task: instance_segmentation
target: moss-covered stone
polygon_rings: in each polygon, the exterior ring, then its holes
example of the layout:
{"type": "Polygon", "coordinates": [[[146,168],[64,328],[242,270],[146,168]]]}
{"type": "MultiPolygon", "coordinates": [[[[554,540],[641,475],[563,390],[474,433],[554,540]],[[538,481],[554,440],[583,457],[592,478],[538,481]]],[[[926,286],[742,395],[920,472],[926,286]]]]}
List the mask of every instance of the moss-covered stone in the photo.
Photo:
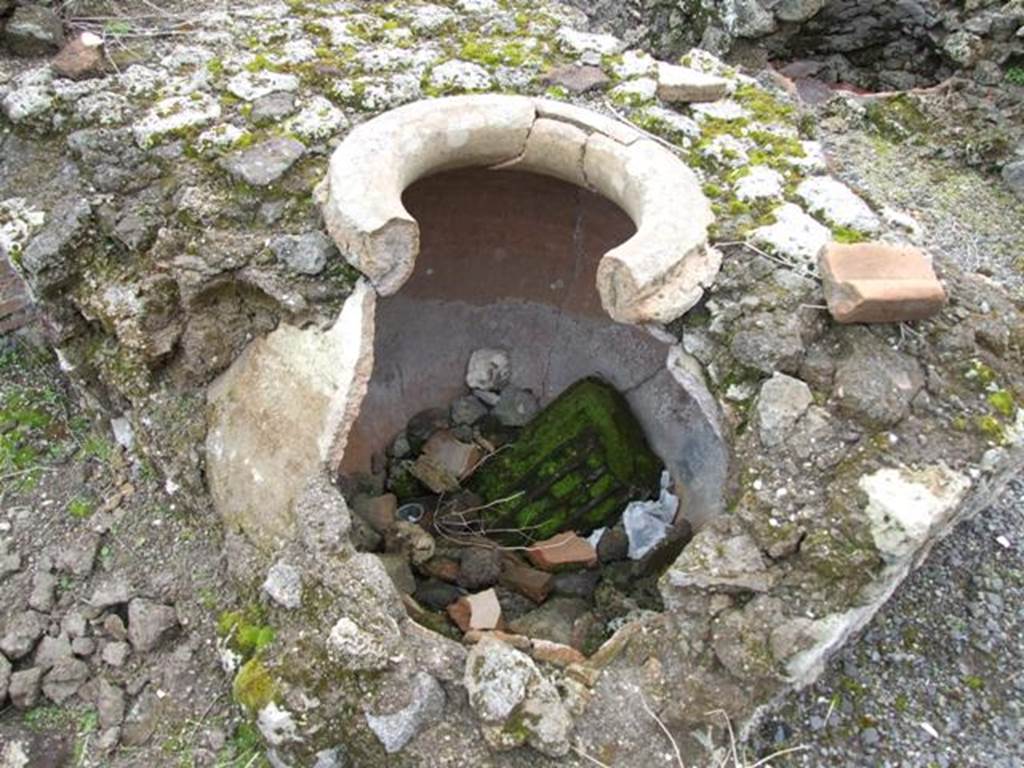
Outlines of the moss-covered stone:
{"type": "Polygon", "coordinates": [[[262,709],[273,700],[277,692],[277,687],[270,673],[257,656],[245,663],[239,670],[233,682],[232,690],[235,700],[248,710],[254,713],[262,709]]]}
{"type": "Polygon", "coordinates": [[[489,503],[509,499],[486,510],[489,530],[513,529],[527,532],[532,539],[542,539],[564,530],[589,531],[615,520],[628,500],[646,497],[656,489],[662,465],[650,449],[641,430],[622,396],[605,382],[590,377],[574,384],[534,419],[511,446],[495,455],[476,472],[469,486],[489,503]]]}

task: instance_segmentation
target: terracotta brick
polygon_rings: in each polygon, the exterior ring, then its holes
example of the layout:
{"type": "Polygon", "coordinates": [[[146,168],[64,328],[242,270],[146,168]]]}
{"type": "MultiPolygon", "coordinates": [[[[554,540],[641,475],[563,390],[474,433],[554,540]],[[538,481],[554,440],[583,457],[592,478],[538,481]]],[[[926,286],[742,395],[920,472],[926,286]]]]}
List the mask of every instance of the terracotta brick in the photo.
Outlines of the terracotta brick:
{"type": "Polygon", "coordinates": [[[419,566],[419,570],[426,575],[448,583],[455,584],[458,580],[460,569],[459,563],[453,559],[441,556],[436,556],[419,566]]]}
{"type": "Polygon", "coordinates": [[[492,630],[488,631],[471,629],[465,633],[464,642],[471,645],[477,643],[486,636],[495,638],[515,648],[525,651],[530,651],[532,647],[531,639],[521,635],[513,634],[499,630],[492,630]]]}
{"type": "Polygon", "coordinates": [[[499,583],[503,586],[525,596],[536,603],[542,603],[548,596],[552,588],[553,578],[551,574],[531,567],[521,562],[516,558],[509,556],[503,560],[499,583]]]}
{"type": "Polygon", "coordinates": [[[554,571],[575,566],[580,567],[591,567],[596,565],[597,559],[596,549],[590,543],[573,532],[563,532],[543,541],[536,543],[527,550],[527,555],[531,562],[537,567],[547,571],[554,571]]]}
{"type": "Polygon", "coordinates": [[[875,242],[847,245],[832,242],[825,245],[819,256],[819,264],[827,304],[832,315],[838,323],[889,323],[925,319],[938,313],[946,303],[946,294],[933,269],[928,255],[918,248],[875,242]]]}

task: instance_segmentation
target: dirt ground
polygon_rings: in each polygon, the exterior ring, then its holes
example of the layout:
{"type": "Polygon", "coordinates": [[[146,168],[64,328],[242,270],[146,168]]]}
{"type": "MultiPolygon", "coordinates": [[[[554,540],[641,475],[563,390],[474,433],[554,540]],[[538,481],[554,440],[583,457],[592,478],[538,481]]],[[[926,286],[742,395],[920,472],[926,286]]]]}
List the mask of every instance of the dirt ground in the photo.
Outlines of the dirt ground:
{"type": "MultiPolygon", "coordinates": [[[[108,423],[91,422],[51,356],[25,335],[0,340],[0,536],[7,555],[15,555],[19,568],[0,579],[0,602],[11,615],[26,608],[40,574],[53,565],[56,582],[52,609],[46,612],[47,634],[55,636],[77,616],[85,618],[84,636],[94,640],[95,650],[84,658],[90,669],[88,686],[102,679],[126,691],[130,703],[120,727],[121,747],[114,756],[103,752],[101,722],[95,704],[81,694],[61,708],[42,699],[27,711],[8,706],[0,715],[0,766],[147,766],[253,768],[263,764],[255,732],[236,721],[227,680],[220,668],[216,642],[216,618],[238,602],[223,572],[219,527],[209,510],[184,510],[157,480],[145,457],[136,457],[115,442],[108,423]],[[104,611],[89,606],[96,589],[124,577],[131,594],[175,607],[178,623],[150,653],[130,654],[121,667],[103,661],[103,647],[116,641],[102,624],[107,614],[125,611],[121,604],[104,611]],[[87,555],[67,565],[61,556],[85,545],[87,555]],[[20,744],[32,760],[20,763],[15,748],[20,744]],[[96,554],[87,566],[89,549],[96,554]]],[[[15,669],[31,666],[31,660],[16,661],[15,669]]]]}

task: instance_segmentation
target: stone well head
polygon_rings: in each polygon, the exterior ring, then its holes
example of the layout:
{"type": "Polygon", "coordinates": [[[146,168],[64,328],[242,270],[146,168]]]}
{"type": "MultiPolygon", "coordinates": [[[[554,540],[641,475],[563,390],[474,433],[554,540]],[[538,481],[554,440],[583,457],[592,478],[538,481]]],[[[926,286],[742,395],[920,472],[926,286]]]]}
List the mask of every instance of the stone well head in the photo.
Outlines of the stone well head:
{"type": "Polygon", "coordinates": [[[699,523],[719,510],[728,461],[713,402],[679,347],[655,327],[687,312],[699,299],[719,268],[719,255],[705,245],[711,214],[694,176],[672,153],[628,127],[597,114],[562,104],[516,96],[479,96],[421,102],[392,111],[355,129],[336,151],[320,195],[325,221],[341,252],[372,284],[374,311],[362,338],[364,370],[330,436],[329,467],[348,475],[365,472],[415,413],[453,401],[463,392],[467,360],[475,349],[498,348],[509,352],[513,385],[532,391],[544,406],[580,378],[599,376],[624,394],[650,442],[675,479],[689,517],[699,523]]]}

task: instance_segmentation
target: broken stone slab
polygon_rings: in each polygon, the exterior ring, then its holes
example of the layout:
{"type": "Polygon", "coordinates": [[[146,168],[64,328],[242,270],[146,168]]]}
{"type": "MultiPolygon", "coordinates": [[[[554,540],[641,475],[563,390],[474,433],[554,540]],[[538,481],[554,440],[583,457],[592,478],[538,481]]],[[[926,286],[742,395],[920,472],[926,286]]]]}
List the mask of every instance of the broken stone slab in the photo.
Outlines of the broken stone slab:
{"type": "Polygon", "coordinates": [[[671,103],[712,102],[723,98],[727,95],[729,83],[726,79],[683,66],[660,62],[658,66],[657,95],[660,100],[671,103]]]}
{"type": "Polygon", "coordinates": [[[755,411],[759,437],[765,447],[772,448],[782,444],[799,419],[813,403],[813,394],[805,382],[777,372],[762,384],[755,407],[755,411]]]}
{"type": "Polygon", "coordinates": [[[533,565],[545,571],[555,571],[563,569],[578,567],[590,568],[597,564],[597,555],[596,550],[591,543],[573,532],[563,532],[552,537],[535,543],[526,550],[527,556],[533,565]]]}
{"type": "Polygon", "coordinates": [[[234,177],[253,186],[268,186],[280,179],[305,152],[305,146],[294,138],[277,137],[235,152],[225,157],[220,161],[220,165],[234,177]]]}
{"type": "MultiPolygon", "coordinates": [[[[343,452],[348,430],[372,372],[372,344],[366,345],[372,334],[374,291],[360,280],[330,330],[300,329],[282,322],[272,333],[255,339],[207,391],[209,429],[206,442],[206,471],[211,493],[227,527],[241,529],[256,546],[269,550],[301,533],[295,528],[296,502],[305,491],[313,494],[311,501],[323,505],[327,491],[321,486],[306,488],[324,462],[343,452]]],[[[341,495],[333,495],[329,503],[337,508],[338,521],[349,514],[341,495]]]]}
{"type": "Polygon", "coordinates": [[[950,524],[950,513],[971,486],[970,480],[941,464],[936,466],[915,470],[907,468],[885,468],[860,478],[858,485],[867,495],[868,501],[865,512],[872,524],[872,537],[879,552],[887,561],[898,561],[911,555],[924,542],[932,539],[950,524]]]}
{"type": "Polygon", "coordinates": [[[945,291],[935,274],[930,256],[916,247],[874,242],[848,245],[830,242],[822,250],[819,257],[819,268],[827,305],[833,318],[839,323],[886,323],[922,320],[937,314],[944,306],[947,299],[945,291]]]}
{"type": "Polygon", "coordinates": [[[501,621],[501,607],[494,589],[488,589],[482,592],[461,597],[455,602],[449,605],[446,610],[451,618],[463,632],[473,629],[480,630],[487,630],[496,629],[501,621]]]}
{"type": "Polygon", "coordinates": [[[526,743],[549,757],[561,757],[569,751],[568,737],[572,727],[572,721],[552,683],[543,676],[529,656],[493,637],[485,636],[473,647],[466,660],[464,683],[472,707],[481,721],[483,735],[491,747],[498,750],[512,749],[526,743]],[[506,724],[514,721],[521,727],[507,728],[506,724]]]}

